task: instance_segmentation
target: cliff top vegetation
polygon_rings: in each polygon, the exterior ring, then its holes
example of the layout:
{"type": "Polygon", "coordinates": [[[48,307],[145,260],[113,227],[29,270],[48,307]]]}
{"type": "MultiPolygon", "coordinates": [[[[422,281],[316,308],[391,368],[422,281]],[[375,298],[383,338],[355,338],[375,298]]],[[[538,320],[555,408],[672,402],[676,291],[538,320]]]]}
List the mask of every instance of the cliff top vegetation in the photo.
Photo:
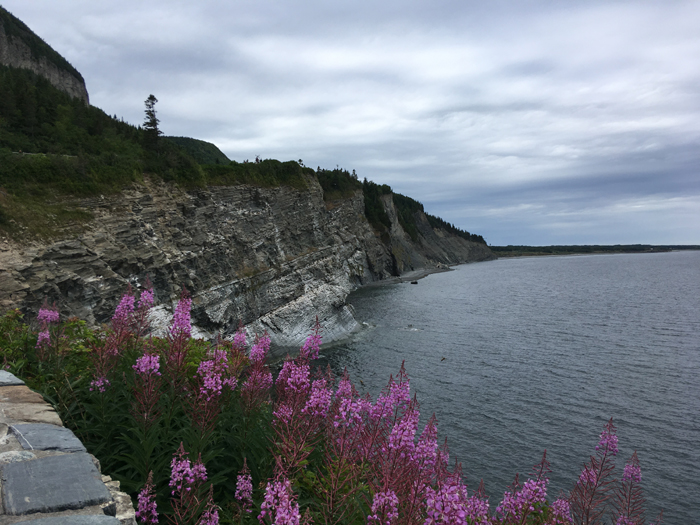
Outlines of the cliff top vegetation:
{"type": "MultiPolygon", "coordinates": [[[[381,198],[392,193],[391,187],[366,180],[360,183],[356,173],[338,168],[331,170],[307,168],[300,162],[257,158],[251,162],[230,161],[214,144],[185,137],[162,137],[143,127],[130,124],[93,106],[88,106],[54,87],[46,79],[27,70],[0,65],[0,230],[16,237],[38,236],[51,237],[63,231],[79,228],[92,218],[90,212],[79,207],[78,199],[93,196],[114,194],[133,184],[141,184],[145,174],[189,188],[243,184],[265,187],[287,186],[299,190],[307,189],[310,178],[315,177],[323,188],[325,201],[349,198],[362,189],[365,205],[365,215],[372,226],[383,235],[392,226],[381,198]]],[[[418,238],[415,213],[423,210],[423,205],[408,197],[394,193],[393,198],[401,225],[414,241],[418,238]]],[[[445,229],[468,240],[482,242],[481,236],[473,236],[436,217],[426,214],[432,226],[445,229]]],[[[155,108],[156,99],[149,96],[151,117],[157,123],[155,108]]]]}
{"type": "Polygon", "coordinates": [[[162,138],[175,143],[183,149],[190,155],[200,164],[220,164],[224,165],[232,162],[224,153],[220,151],[218,147],[212,143],[197,139],[186,137],[165,136],[162,138]]]}

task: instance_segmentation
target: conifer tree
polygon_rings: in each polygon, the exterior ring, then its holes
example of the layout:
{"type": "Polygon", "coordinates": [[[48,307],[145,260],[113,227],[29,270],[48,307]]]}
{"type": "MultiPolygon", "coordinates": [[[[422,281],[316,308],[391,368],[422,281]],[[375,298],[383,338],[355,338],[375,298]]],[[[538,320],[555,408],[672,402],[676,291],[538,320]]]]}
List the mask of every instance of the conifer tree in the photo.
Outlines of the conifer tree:
{"type": "Polygon", "coordinates": [[[156,97],[151,93],[145,102],[145,118],[143,128],[145,132],[144,139],[146,147],[154,150],[157,146],[158,138],[162,133],[158,126],[159,120],[156,115],[155,105],[158,101],[156,97]]]}

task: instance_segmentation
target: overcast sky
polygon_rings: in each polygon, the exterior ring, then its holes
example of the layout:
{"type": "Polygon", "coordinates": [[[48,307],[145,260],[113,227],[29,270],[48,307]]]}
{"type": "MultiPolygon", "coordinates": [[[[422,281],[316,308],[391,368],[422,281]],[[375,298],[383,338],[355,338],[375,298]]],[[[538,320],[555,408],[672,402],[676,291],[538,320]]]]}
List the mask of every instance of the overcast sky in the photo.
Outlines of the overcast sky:
{"type": "Polygon", "coordinates": [[[490,244],[700,244],[700,1],[455,0],[431,1],[163,0],[106,2],[91,0],[0,0],[3,6],[17,16],[74,65],[84,75],[92,104],[138,125],[143,121],[144,101],[151,92],[160,100],[156,107],[164,133],[212,141],[233,160],[256,158],[302,159],[308,167],[345,168],[423,202],[427,210],[473,233],[482,234],[490,244]]]}

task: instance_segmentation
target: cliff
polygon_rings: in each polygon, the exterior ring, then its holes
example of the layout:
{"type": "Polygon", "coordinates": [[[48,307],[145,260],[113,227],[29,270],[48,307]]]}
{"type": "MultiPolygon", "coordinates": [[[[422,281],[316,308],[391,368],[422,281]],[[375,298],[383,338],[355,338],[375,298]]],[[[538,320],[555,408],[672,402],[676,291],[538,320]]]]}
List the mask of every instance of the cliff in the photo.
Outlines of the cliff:
{"type": "Polygon", "coordinates": [[[358,327],[345,302],[347,295],[362,284],[382,280],[412,270],[495,258],[487,247],[431,228],[420,211],[415,217],[421,233],[414,244],[398,224],[391,197],[384,200],[385,208],[393,223],[387,240],[374,231],[365,218],[362,191],[356,192],[352,197],[324,203],[323,191],[315,177],[308,176],[308,189],[299,190],[284,186],[269,188],[239,185],[185,191],[171,184],[149,179],[115,196],[85,199],[79,204],[95,216],[82,233],[47,242],[36,242],[20,245],[8,239],[0,242],[0,311],[20,306],[31,318],[44,300],[57,301],[64,316],[74,315],[95,324],[108,321],[128,282],[139,288],[148,276],[153,283],[159,304],[156,316],[164,325],[183,285],[193,296],[193,321],[202,332],[231,334],[241,320],[252,331],[268,330],[278,350],[296,346],[305,338],[318,315],[324,329],[325,342],[340,338],[358,327]]]}
{"type": "Polygon", "coordinates": [[[8,66],[30,70],[48,80],[52,85],[75,98],[82,100],[85,104],[89,104],[89,97],[82,75],[59,54],[49,46],[20,20],[0,6],[0,64],[8,66]]]}

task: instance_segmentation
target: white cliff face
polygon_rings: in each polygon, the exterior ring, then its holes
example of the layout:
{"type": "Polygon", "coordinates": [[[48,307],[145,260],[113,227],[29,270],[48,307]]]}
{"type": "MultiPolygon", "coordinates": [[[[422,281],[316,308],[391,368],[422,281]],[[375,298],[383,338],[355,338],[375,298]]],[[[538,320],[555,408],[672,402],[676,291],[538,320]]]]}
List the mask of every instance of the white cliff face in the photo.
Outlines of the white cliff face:
{"type": "Polygon", "coordinates": [[[313,327],[317,316],[321,323],[325,342],[340,339],[359,327],[344,300],[357,286],[396,275],[397,261],[401,272],[463,262],[493,258],[488,248],[428,229],[420,243],[412,243],[395,221],[389,244],[384,244],[365,218],[362,192],[348,199],[326,204],[316,177],[308,178],[308,190],[243,186],[215,187],[187,192],[164,182],[149,181],[114,196],[84,200],[81,205],[96,216],[84,232],[50,242],[19,245],[8,241],[0,242],[0,311],[20,306],[31,320],[44,300],[57,301],[64,316],[74,315],[96,325],[108,321],[128,283],[138,289],[149,277],[154,287],[159,308],[156,324],[165,326],[184,286],[193,297],[192,319],[203,337],[219,332],[230,337],[242,321],[251,333],[267,331],[278,354],[300,346],[313,327]]]}
{"type": "Polygon", "coordinates": [[[36,58],[28,45],[19,38],[8,35],[0,19],[0,64],[13,67],[31,70],[38,75],[47,79],[53,86],[75,98],[82,100],[85,104],[89,104],[89,96],[83,78],[58,67],[45,57],[36,58]]]}

